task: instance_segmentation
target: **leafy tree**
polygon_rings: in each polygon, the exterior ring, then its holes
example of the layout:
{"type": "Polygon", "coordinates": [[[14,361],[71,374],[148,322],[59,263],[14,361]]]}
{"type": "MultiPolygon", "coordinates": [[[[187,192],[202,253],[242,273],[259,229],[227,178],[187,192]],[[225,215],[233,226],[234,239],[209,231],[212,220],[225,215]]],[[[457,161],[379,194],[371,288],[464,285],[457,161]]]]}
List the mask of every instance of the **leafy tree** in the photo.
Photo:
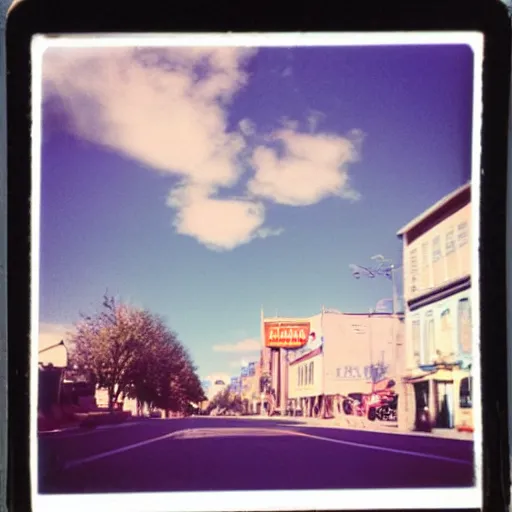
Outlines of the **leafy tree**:
{"type": "Polygon", "coordinates": [[[215,395],[212,399],[210,403],[208,408],[209,412],[216,408],[223,409],[228,411],[237,412],[243,412],[243,405],[241,397],[238,395],[233,394],[229,388],[226,388],[215,395]]]}
{"type": "Polygon", "coordinates": [[[88,367],[94,375],[99,387],[107,389],[110,410],[118,399],[126,396],[137,399],[139,403],[174,411],[187,409],[190,402],[199,402],[205,398],[196,370],[188,353],[174,332],[169,330],[162,319],[148,311],[136,309],[123,304],[111,297],[104,296],[100,312],[92,316],[83,315],[71,340],[74,347],[73,354],[73,362],[83,367],[88,367]]]}

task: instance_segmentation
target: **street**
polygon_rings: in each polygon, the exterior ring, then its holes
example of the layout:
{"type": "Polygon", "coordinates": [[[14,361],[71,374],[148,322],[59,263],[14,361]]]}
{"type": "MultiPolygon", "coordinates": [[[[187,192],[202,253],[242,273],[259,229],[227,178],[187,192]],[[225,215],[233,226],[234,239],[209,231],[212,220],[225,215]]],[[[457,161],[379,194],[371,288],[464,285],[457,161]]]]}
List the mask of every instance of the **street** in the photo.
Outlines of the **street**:
{"type": "Polygon", "coordinates": [[[456,487],[472,486],[473,475],[473,445],[471,441],[452,440],[439,438],[308,426],[301,422],[280,419],[191,417],[183,419],[142,419],[115,426],[93,430],[79,429],[39,435],[39,492],[43,494],[104,493],[195,491],[329,489],[456,487]]]}

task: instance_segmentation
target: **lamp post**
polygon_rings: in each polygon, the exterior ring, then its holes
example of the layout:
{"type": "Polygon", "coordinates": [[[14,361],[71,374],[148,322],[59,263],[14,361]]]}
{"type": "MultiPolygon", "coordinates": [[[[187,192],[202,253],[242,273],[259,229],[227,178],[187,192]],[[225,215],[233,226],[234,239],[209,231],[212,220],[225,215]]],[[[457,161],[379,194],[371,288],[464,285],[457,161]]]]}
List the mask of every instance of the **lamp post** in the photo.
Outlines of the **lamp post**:
{"type": "MultiPolygon", "coordinates": [[[[392,329],[391,333],[393,348],[392,346],[393,373],[396,373],[396,345],[394,327],[394,320],[397,308],[396,307],[397,298],[394,274],[396,268],[392,261],[379,254],[372,257],[371,259],[377,262],[377,265],[373,267],[367,267],[354,264],[350,265],[353,277],[358,279],[362,276],[372,279],[378,276],[383,276],[391,280],[392,292],[392,329]]],[[[369,322],[370,324],[371,315],[369,317],[369,322]]],[[[372,381],[372,389],[374,385],[372,381]]]]}

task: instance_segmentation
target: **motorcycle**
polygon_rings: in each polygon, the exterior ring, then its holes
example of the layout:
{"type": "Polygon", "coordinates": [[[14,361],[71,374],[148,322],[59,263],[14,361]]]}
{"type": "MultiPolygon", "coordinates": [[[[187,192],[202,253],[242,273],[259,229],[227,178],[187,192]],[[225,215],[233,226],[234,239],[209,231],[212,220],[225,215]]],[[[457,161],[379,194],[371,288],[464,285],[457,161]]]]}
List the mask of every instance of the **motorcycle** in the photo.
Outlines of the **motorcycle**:
{"type": "Polygon", "coordinates": [[[368,413],[368,419],[373,422],[377,419],[381,421],[397,421],[397,409],[398,395],[393,393],[389,394],[378,394],[369,408],[368,413]]]}

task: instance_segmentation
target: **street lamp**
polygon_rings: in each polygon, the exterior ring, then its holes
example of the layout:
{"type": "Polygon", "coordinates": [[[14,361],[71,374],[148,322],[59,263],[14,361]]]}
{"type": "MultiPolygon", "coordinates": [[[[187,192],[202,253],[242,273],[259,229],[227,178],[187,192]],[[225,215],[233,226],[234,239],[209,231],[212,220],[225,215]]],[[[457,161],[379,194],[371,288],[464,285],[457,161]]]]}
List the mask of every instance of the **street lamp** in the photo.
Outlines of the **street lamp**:
{"type": "Polygon", "coordinates": [[[363,276],[372,279],[378,276],[383,276],[391,280],[392,286],[392,314],[394,315],[396,311],[396,290],[394,278],[394,271],[396,268],[392,261],[379,254],[370,258],[378,263],[373,267],[366,267],[361,265],[353,264],[349,265],[354,278],[359,279],[363,276]]]}
{"type": "MultiPolygon", "coordinates": [[[[390,259],[386,259],[383,255],[379,254],[370,258],[377,263],[375,267],[367,267],[355,264],[348,265],[354,278],[359,279],[363,276],[372,279],[378,276],[383,276],[391,280],[392,290],[392,318],[394,319],[396,311],[396,304],[397,298],[394,275],[395,266],[390,259]]],[[[396,374],[396,348],[394,328],[394,323],[392,323],[393,357],[393,368],[396,374]]],[[[370,311],[369,322],[370,324],[371,315],[372,311],[370,311]]],[[[372,389],[373,391],[374,383],[372,378],[372,389]]],[[[370,352],[372,352],[372,347],[370,347],[370,352]]]]}
{"type": "MultiPolygon", "coordinates": [[[[60,342],[50,346],[46,347],[45,348],[38,351],[38,354],[40,354],[57,347],[60,346],[64,346],[66,349],[65,345],[64,340],[61,340],[60,342]]],[[[67,352],[67,349],[66,350],[67,352]]]]}

